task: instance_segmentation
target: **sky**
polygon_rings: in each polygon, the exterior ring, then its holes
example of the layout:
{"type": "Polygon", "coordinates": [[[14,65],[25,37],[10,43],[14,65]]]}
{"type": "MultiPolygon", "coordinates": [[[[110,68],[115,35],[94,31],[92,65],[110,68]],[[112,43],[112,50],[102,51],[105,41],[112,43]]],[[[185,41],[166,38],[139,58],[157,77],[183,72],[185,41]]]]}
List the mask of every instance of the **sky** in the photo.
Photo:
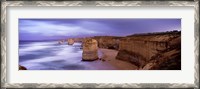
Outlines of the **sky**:
{"type": "Polygon", "coordinates": [[[124,36],[141,33],[156,32],[162,32],[176,30],[181,30],[181,19],[134,19],[128,18],[130,19],[19,19],[19,40],[54,40],[58,39],[75,38],[85,37],[96,36],[124,36]]]}

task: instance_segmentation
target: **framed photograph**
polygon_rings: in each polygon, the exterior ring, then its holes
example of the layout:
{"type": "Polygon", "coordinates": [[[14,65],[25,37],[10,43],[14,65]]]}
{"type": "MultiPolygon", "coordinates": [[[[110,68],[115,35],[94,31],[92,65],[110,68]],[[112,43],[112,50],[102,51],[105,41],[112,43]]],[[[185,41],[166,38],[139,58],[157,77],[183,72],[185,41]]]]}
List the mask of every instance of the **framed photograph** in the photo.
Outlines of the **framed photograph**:
{"type": "Polygon", "coordinates": [[[2,88],[195,88],[199,88],[199,5],[199,1],[58,1],[1,1],[1,54],[2,61],[1,64],[1,82],[2,88]]]}

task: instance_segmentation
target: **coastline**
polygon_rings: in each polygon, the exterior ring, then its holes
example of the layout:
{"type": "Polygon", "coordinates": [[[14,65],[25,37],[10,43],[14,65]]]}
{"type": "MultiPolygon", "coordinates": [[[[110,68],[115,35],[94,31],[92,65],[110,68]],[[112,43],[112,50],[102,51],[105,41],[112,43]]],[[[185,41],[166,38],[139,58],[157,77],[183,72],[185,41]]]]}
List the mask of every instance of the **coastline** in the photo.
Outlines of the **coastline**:
{"type": "Polygon", "coordinates": [[[118,69],[119,70],[137,70],[138,68],[138,67],[131,63],[125,61],[119,60],[115,58],[118,52],[117,50],[107,49],[99,48],[99,49],[102,53],[103,54],[101,59],[104,60],[106,61],[104,62],[107,62],[118,69]]]}

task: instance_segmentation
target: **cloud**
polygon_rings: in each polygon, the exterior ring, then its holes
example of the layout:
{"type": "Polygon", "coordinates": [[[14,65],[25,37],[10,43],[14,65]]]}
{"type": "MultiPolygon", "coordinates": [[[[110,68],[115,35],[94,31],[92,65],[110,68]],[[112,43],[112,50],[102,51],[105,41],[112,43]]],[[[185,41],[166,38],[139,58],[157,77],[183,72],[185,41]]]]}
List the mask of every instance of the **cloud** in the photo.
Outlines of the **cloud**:
{"type": "Polygon", "coordinates": [[[157,32],[161,31],[180,30],[181,28],[181,19],[19,19],[19,30],[20,40],[35,39],[33,40],[42,39],[58,39],[70,37],[79,37],[90,36],[103,35],[122,36],[131,35],[135,33],[157,32]]]}
{"type": "Polygon", "coordinates": [[[103,26],[97,23],[93,22],[86,22],[88,21],[81,22],[78,24],[53,24],[53,23],[37,21],[26,20],[24,21],[20,21],[20,27],[19,25],[20,32],[32,34],[39,34],[45,36],[74,36],[84,34],[98,34],[102,32],[95,31],[95,28],[92,28],[98,26],[104,27],[103,26]]]}

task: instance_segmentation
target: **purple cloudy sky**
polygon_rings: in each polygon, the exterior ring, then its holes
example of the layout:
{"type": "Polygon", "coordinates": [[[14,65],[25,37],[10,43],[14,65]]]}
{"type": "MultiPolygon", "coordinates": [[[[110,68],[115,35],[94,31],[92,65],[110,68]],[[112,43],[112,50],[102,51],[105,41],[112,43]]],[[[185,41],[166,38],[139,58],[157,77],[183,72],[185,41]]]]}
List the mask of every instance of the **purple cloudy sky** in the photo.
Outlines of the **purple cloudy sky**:
{"type": "Polygon", "coordinates": [[[19,19],[19,39],[22,40],[43,40],[62,39],[72,37],[78,37],[95,36],[99,35],[99,36],[103,35],[110,36],[125,36],[137,33],[155,32],[159,32],[175,30],[181,30],[181,19],[19,19]]]}

